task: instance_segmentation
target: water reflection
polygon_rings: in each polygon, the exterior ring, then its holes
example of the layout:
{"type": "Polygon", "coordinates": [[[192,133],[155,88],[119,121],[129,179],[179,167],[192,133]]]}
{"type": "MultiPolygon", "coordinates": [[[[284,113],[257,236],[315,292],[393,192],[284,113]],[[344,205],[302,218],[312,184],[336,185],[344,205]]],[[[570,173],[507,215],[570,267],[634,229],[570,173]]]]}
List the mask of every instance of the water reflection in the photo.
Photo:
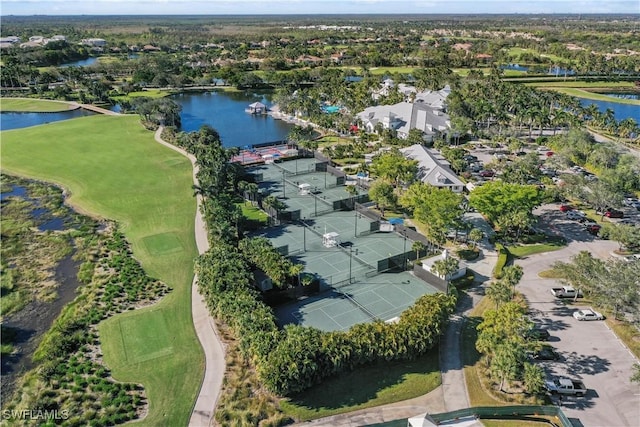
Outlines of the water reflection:
{"type": "Polygon", "coordinates": [[[8,130],[28,127],[81,117],[95,115],[96,113],[81,109],[75,109],[77,110],[49,113],[17,112],[4,112],[0,114],[0,130],[8,130]]]}
{"type": "Polygon", "coordinates": [[[284,140],[294,125],[263,115],[252,115],[245,112],[245,108],[250,104],[257,101],[271,107],[271,97],[269,93],[247,92],[215,92],[174,95],[173,99],[182,106],[181,118],[183,131],[195,131],[205,124],[217,129],[225,146],[243,146],[284,140]]]}

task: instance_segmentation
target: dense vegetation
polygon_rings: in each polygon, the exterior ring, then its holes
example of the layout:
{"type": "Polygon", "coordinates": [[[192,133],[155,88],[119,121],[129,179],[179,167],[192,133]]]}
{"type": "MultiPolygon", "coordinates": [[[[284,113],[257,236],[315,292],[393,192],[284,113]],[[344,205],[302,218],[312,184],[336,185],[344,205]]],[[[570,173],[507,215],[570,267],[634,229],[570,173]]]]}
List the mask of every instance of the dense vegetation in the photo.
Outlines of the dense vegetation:
{"type": "MultiPolygon", "coordinates": [[[[2,409],[18,411],[25,410],[57,411],[61,419],[61,425],[82,425],[101,426],[112,425],[143,416],[146,406],[145,394],[139,385],[115,382],[103,363],[96,329],[98,322],[117,313],[151,304],[169,291],[165,284],[147,276],[132,255],[129,245],[114,223],[103,223],[100,232],[97,224],[91,219],[74,214],[74,223],[78,227],[57,236],[68,239],[76,252],[75,257],[82,262],[77,277],[83,284],[76,299],[65,307],[50,329],[43,337],[33,358],[37,365],[20,380],[20,392],[5,401],[2,409]]],[[[35,425],[39,420],[21,417],[8,420],[14,425],[35,425]]],[[[61,203],[61,191],[52,191],[39,184],[39,193],[47,197],[56,196],[61,203]]],[[[19,264],[6,268],[13,277],[24,275],[25,271],[19,264]]],[[[28,228],[22,228],[22,233],[34,232],[28,228]]],[[[32,197],[38,197],[38,192],[31,192],[32,197]]]]}

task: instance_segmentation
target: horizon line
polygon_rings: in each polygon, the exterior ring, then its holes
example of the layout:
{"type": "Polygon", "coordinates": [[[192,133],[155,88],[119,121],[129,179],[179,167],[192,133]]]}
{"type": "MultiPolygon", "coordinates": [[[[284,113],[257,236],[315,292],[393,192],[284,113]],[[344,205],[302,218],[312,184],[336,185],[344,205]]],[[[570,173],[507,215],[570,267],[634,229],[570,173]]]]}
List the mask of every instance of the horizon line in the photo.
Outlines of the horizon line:
{"type": "Polygon", "coordinates": [[[464,13],[458,12],[424,13],[400,12],[396,13],[380,12],[359,13],[353,12],[329,13],[319,13],[315,12],[307,13],[291,13],[284,12],[280,13],[255,13],[251,14],[241,13],[226,13],[210,14],[186,13],[142,14],[137,13],[131,14],[104,13],[88,14],[0,14],[0,17],[6,17],[10,16],[21,17],[44,17],[51,16],[55,17],[72,16],[284,16],[341,16],[345,15],[354,16],[370,16],[374,15],[399,16],[439,16],[443,15],[468,16],[488,15],[499,16],[551,16],[555,15],[588,16],[605,16],[636,15],[640,17],[640,12],[547,12],[543,13],[537,12],[512,12],[508,13],[490,12],[480,12],[464,13]]]}

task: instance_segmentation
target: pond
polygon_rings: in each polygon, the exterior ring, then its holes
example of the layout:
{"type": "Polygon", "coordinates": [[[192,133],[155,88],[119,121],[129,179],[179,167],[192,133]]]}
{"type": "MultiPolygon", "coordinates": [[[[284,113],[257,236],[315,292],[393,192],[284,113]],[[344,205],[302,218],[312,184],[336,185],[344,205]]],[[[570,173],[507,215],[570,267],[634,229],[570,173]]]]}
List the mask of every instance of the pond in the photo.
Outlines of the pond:
{"type": "Polygon", "coordinates": [[[90,57],[88,58],[67,63],[65,63],[58,66],[61,67],[85,67],[93,65],[97,63],[99,58],[95,57],[90,57]]]}
{"type": "Polygon", "coordinates": [[[280,120],[273,119],[270,115],[254,115],[244,112],[248,105],[254,102],[261,102],[268,107],[272,106],[269,94],[263,94],[247,92],[212,92],[174,95],[173,100],[182,106],[181,118],[183,131],[195,131],[205,124],[211,126],[219,133],[225,147],[237,147],[285,140],[293,125],[280,120]]]}
{"type": "Polygon", "coordinates": [[[587,107],[592,104],[596,105],[603,114],[608,109],[613,110],[615,119],[619,121],[629,118],[635,119],[636,123],[640,123],[640,106],[618,103],[614,101],[606,101],[592,100],[580,98],[580,101],[583,107],[587,107]]]}
{"type": "Polygon", "coordinates": [[[86,116],[95,115],[96,113],[81,109],[75,109],[77,110],[49,113],[17,112],[4,112],[0,114],[0,130],[6,130],[17,129],[39,125],[86,116]]]}
{"type": "Polygon", "coordinates": [[[500,66],[501,69],[508,70],[513,70],[517,71],[528,72],[530,68],[522,66],[518,64],[509,64],[507,65],[500,66]]]}

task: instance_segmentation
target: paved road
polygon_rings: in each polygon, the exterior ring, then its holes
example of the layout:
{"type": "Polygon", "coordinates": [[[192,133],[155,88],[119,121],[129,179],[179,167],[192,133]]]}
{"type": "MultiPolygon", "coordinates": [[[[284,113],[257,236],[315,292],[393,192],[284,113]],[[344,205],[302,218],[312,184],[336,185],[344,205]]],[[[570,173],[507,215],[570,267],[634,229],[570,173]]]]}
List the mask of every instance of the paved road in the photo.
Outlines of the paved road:
{"type": "MultiPolygon", "coordinates": [[[[192,316],[195,329],[205,354],[205,371],[198,397],[195,403],[189,424],[190,427],[205,427],[212,424],[215,409],[221,388],[226,367],[225,362],[225,349],[217,333],[217,329],[213,320],[210,315],[205,303],[198,291],[197,284],[197,276],[194,276],[192,287],[192,316]]],[[[201,211],[202,197],[197,195],[197,210],[195,220],[195,237],[198,251],[201,255],[209,249],[206,227],[201,211]]],[[[197,174],[198,170],[195,157],[185,151],[162,140],[161,136],[162,126],[155,133],[156,141],[184,155],[191,161],[193,169],[193,183],[198,186],[197,174]]]]}
{"type": "Polygon", "coordinates": [[[584,426],[604,427],[635,426],[640,425],[640,387],[629,382],[632,372],[631,367],[637,360],[608,328],[604,322],[578,322],[572,316],[573,311],[584,306],[579,304],[573,305],[571,301],[560,301],[551,295],[549,289],[559,283],[555,280],[539,278],[538,273],[550,268],[555,261],[569,262],[573,256],[584,250],[588,251],[595,257],[606,259],[618,245],[614,242],[597,240],[581,229],[577,223],[566,220],[565,215],[560,213],[557,205],[550,205],[536,211],[542,215],[541,228],[562,234],[569,239],[569,245],[561,250],[542,254],[532,255],[516,262],[523,267],[524,275],[517,289],[527,297],[535,321],[548,329],[551,334],[550,344],[556,348],[562,357],[560,361],[540,362],[549,376],[566,376],[582,379],[590,390],[585,398],[565,397],[562,402],[563,411],[571,418],[578,418],[584,426]]]}

